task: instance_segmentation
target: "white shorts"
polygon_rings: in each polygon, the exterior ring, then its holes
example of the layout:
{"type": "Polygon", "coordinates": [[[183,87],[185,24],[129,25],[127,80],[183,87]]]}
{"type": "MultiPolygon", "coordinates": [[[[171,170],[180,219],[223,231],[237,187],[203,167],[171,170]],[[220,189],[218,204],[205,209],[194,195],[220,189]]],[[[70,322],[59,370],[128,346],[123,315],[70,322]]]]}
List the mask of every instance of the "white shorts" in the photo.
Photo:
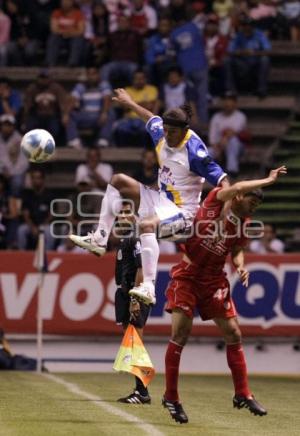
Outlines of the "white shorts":
{"type": "Polygon", "coordinates": [[[138,211],[138,215],[140,220],[157,215],[160,220],[159,228],[157,234],[157,238],[178,241],[182,238],[185,239],[185,233],[191,226],[193,218],[190,213],[186,213],[167,197],[165,191],[157,191],[142,184],[140,184],[140,205],[138,211]]]}

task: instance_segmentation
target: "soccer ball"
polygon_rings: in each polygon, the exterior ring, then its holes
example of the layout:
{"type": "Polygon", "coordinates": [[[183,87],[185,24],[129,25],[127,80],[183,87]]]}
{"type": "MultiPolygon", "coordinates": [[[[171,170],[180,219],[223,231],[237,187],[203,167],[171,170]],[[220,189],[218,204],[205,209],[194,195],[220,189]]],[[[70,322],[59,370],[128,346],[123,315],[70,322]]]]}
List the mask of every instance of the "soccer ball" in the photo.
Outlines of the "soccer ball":
{"type": "Polygon", "coordinates": [[[21,149],[30,162],[39,163],[45,162],[49,160],[54,154],[55,150],[55,143],[54,139],[51,134],[47,131],[42,129],[36,129],[30,131],[25,134],[21,141],[21,149]]]}

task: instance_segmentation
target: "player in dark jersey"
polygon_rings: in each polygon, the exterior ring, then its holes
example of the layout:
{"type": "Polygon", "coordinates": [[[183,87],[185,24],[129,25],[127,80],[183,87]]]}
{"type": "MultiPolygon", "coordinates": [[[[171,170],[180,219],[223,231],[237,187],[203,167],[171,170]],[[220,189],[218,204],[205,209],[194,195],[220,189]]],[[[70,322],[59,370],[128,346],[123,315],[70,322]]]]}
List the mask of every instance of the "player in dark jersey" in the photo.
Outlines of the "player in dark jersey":
{"type": "Polygon", "coordinates": [[[167,349],[165,358],[166,368],[166,389],[162,403],[169,411],[173,419],[181,423],[188,423],[188,418],[179,400],[178,391],[179,364],[182,350],[191,332],[194,310],[198,309],[202,320],[213,320],[220,329],[226,343],[227,359],[232,375],[235,391],[233,402],[234,407],[240,408],[245,407],[256,415],[264,415],[268,412],[257,402],[249,389],[246,364],[241,342],[241,333],[237,319],[235,307],[230,295],[230,287],[224,268],[227,255],[231,253],[233,264],[244,286],[248,286],[249,274],[244,265],[244,255],[243,248],[247,241],[247,226],[250,222],[250,217],[262,201],[263,195],[260,188],[267,186],[275,182],[280,174],[287,174],[284,166],[270,172],[269,176],[263,179],[239,182],[227,188],[215,188],[207,196],[197,214],[194,223],[194,234],[183,246],[184,255],[181,263],[173,267],[171,274],[171,281],[166,292],[167,299],[166,310],[172,313],[172,336],[167,349]],[[224,208],[224,203],[230,201],[232,206],[224,208]]]}
{"type": "MultiPolygon", "coordinates": [[[[122,325],[125,330],[130,322],[134,326],[141,337],[143,333],[143,328],[148,318],[151,306],[138,302],[128,294],[129,290],[135,285],[137,285],[143,281],[141,261],[141,254],[140,241],[136,238],[135,223],[135,217],[130,203],[123,202],[121,210],[117,218],[115,229],[116,236],[120,238],[117,252],[115,268],[115,279],[117,286],[115,297],[115,312],[117,324],[122,325]]],[[[120,402],[132,404],[151,404],[151,399],[148,390],[139,378],[135,377],[136,386],[133,393],[118,400],[120,402]]]]}

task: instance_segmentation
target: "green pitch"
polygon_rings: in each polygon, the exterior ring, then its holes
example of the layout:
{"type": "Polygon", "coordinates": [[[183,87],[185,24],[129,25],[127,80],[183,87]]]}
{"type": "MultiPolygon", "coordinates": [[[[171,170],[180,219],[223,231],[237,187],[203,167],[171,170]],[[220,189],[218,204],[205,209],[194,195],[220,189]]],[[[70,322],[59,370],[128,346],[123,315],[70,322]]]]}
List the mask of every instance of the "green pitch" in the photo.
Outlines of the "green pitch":
{"type": "Polygon", "coordinates": [[[99,436],[106,435],[113,436],[142,435],[146,434],[154,436],[169,435],[238,436],[242,435],[257,436],[261,435],[276,436],[300,436],[300,379],[289,377],[251,377],[251,387],[256,396],[269,411],[267,417],[257,417],[250,414],[248,410],[233,409],[231,400],[232,388],[230,376],[205,376],[183,375],[180,383],[181,399],[191,422],[183,426],[173,422],[168,413],[160,404],[163,388],[163,376],[157,375],[150,387],[153,404],[149,406],[123,405],[114,401],[119,397],[130,393],[133,384],[130,375],[85,373],[81,374],[57,374],[57,381],[32,373],[0,372],[0,436],[58,436],[62,435],[81,436],[99,436]],[[56,382],[68,382],[67,386],[56,382]]]}

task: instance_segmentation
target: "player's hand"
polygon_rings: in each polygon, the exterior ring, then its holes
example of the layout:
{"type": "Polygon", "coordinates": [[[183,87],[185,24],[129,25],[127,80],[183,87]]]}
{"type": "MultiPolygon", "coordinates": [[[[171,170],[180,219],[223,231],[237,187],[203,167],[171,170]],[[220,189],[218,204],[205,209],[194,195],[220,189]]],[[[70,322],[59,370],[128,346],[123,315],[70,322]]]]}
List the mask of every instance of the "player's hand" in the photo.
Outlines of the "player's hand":
{"type": "Polygon", "coordinates": [[[129,308],[130,315],[130,319],[136,320],[138,317],[140,313],[140,304],[135,298],[131,298],[129,308]]]}
{"type": "Polygon", "coordinates": [[[237,271],[238,274],[241,282],[242,282],[243,286],[248,287],[249,281],[249,275],[250,275],[248,271],[244,268],[238,268],[237,271]]]}
{"type": "Polygon", "coordinates": [[[286,166],[282,166],[278,168],[270,171],[269,176],[272,182],[275,182],[280,175],[282,175],[287,174],[287,170],[286,166]]]}
{"type": "Polygon", "coordinates": [[[130,96],[125,89],[121,88],[118,88],[114,90],[116,96],[112,97],[112,100],[118,103],[123,106],[130,106],[133,102],[132,98],[130,96]]]}

